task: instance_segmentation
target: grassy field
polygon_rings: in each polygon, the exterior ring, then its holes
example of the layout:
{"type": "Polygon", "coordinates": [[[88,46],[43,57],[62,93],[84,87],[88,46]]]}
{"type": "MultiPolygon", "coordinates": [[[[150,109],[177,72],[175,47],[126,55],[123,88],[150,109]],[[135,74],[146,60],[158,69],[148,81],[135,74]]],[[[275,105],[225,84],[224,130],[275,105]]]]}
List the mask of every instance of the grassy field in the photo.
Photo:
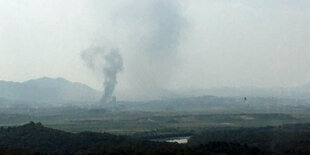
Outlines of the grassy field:
{"type": "Polygon", "coordinates": [[[1,114],[1,126],[6,126],[23,124],[32,120],[37,122],[39,121],[48,127],[73,132],[89,131],[102,132],[107,132],[117,134],[124,134],[129,135],[141,132],[150,132],[167,133],[165,134],[173,133],[198,132],[207,128],[220,127],[229,127],[233,128],[244,127],[259,127],[272,125],[272,126],[276,125],[298,123],[303,123],[310,122],[310,114],[270,113],[261,113],[219,114],[197,113],[193,114],[186,112],[143,112],[139,111],[107,112],[103,112],[93,113],[87,110],[74,113],[61,113],[50,115],[1,114]]]}
{"type": "Polygon", "coordinates": [[[308,102],[304,101],[277,99],[271,98],[253,99],[250,104],[245,104],[238,98],[199,97],[199,98],[162,101],[158,101],[134,103],[122,103],[115,106],[96,108],[62,107],[56,108],[8,108],[0,108],[0,126],[5,126],[20,125],[31,121],[40,122],[48,127],[73,132],[89,131],[100,132],[105,132],[123,135],[161,135],[195,133],[202,131],[209,128],[223,127],[230,128],[275,126],[283,124],[306,123],[310,122],[310,110],[308,102]]]}

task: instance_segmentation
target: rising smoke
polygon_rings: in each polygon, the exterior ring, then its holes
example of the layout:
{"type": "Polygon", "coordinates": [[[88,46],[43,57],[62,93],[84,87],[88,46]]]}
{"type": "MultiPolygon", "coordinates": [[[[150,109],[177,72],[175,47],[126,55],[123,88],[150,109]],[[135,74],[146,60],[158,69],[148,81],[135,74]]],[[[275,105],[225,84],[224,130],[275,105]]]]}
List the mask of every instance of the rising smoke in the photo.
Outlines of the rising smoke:
{"type": "Polygon", "coordinates": [[[168,88],[171,82],[175,72],[179,66],[179,56],[180,56],[178,48],[183,30],[186,22],[181,13],[179,3],[175,1],[159,0],[149,0],[147,1],[134,1],[135,3],[129,5],[130,10],[128,9],[124,9],[118,13],[119,25],[133,25],[128,27],[131,37],[138,40],[137,42],[132,41],[135,47],[132,53],[135,57],[131,58],[132,62],[132,66],[127,67],[127,71],[132,71],[129,73],[130,89],[136,90],[133,92],[139,92],[133,96],[139,95],[143,98],[150,98],[147,96],[158,96],[157,93],[161,93],[162,89],[168,88]],[[135,69],[139,67],[139,70],[135,69]]]}
{"type": "Polygon", "coordinates": [[[149,2],[147,8],[149,8],[148,16],[145,16],[146,20],[152,21],[153,29],[147,34],[149,39],[150,40],[146,40],[146,48],[144,52],[150,52],[149,55],[152,59],[159,58],[160,63],[162,63],[162,60],[166,58],[170,61],[175,61],[177,58],[177,50],[176,48],[179,43],[180,35],[182,28],[182,24],[184,21],[180,13],[178,4],[174,2],[170,1],[162,0],[156,0],[149,2]]]}
{"type": "MultiPolygon", "coordinates": [[[[127,1],[118,8],[113,9],[111,20],[101,20],[105,18],[98,19],[99,25],[111,24],[111,28],[105,33],[98,32],[94,40],[98,40],[99,44],[102,42],[107,42],[105,39],[112,42],[113,46],[126,50],[122,56],[126,61],[126,71],[124,75],[127,79],[123,79],[128,85],[120,87],[127,89],[127,93],[117,92],[121,96],[135,96],[132,98],[154,99],[164,93],[163,89],[169,88],[175,72],[179,67],[179,59],[180,53],[178,49],[182,34],[186,25],[186,21],[180,9],[180,5],[177,1],[155,0],[141,1],[133,0],[131,1],[127,1]],[[113,35],[103,35],[113,32],[113,35]]],[[[103,12],[101,6],[105,6],[104,1],[96,1],[93,8],[97,8],[95,14],[100,17],[103,12]]]]}
{"type": "Polygon", "coordinates": [[[115,87],[117,83],[117,74],[122,71],[123,67],[123,63],[122,58],[120,54],[117,49],[106,50],[100,47],[92,47],[83,51],[81,55],[82,59],[84,60],[88,68],[92,70],[99,78],[103,78],[104,93],[101,99],[101,103],[109,103],[112,101],[112,97],[115,87]]]}

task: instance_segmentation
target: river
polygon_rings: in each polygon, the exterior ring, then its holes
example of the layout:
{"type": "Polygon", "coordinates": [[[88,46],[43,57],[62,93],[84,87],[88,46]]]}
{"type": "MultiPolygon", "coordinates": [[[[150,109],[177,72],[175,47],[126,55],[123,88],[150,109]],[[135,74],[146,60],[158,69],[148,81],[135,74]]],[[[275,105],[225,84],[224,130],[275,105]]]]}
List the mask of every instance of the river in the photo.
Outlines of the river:
{"type": "Polygon", "coordinates": [[[191,137],[189,136],[185,136],[187,137],[173,137],[158,139],[153,139],[153,141],[165,142],[174,143],[185,144],[187,143],[189,138],[191,137]]]}

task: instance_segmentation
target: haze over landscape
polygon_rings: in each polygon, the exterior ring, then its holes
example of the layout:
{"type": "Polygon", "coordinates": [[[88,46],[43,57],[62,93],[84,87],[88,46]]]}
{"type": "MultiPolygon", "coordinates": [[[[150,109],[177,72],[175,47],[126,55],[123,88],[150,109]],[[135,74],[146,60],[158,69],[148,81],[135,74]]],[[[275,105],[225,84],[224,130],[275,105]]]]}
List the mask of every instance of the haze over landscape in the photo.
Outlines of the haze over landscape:
{"type": "Polygon", "coordinates": [[[29,1],[11,0],[0,0],[0,154],[137,154],[141,155],[146,154],[199,154],[310,154],[310,19],[310,1],[306,0],[215,0],[197,0],[193,1],[175,0],[119,0],[115,1],[103,0],[33,0],[29,1]]]}
{"type": "Polygon", "coordinates": [[[249,86],[262,87],[287,87],[303,85],[310,81],[309,62],[310,54],[308,41],[310,37],[309,30],[309,2],[305,0],[289,1],[276,0],[250,1],[241,0],[233,1],[192,1],[188,2],[156,0],[141,2],[135,0],[114,2],[110,1],[40,1],[22,2],[14,1],[1,1],[0,30],[1,51],[0,64],[0,79],[8,81],[25,81],[45,76],[54,78],[62,77],[71,81],[83,83],[103,91],[102,78],[98,78],[89,70],[80,57],[81,52],[92,46],[99,46],[106,49],[117,48],[123,58],[124,64],[123,71],[119,74],[116,95],[123,99],[156,98],[163,90],[196,88],[201,89],[216,87],[245,87],[249,86]]]}

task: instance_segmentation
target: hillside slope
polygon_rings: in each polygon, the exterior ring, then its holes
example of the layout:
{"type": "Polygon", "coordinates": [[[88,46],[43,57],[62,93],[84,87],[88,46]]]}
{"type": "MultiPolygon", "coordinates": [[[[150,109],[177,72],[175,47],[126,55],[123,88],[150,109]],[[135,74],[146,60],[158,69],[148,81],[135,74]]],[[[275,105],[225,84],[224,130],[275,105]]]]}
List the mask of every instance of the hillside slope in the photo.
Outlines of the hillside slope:
{"type": "Polygon", "coordinates": [[[224,142],[210,143],[204,146],[199,150],[195,148],[191,148],[186,145],[181,145],[176,143],[156,142],[140,140],[132,137],[124,136],[118,136],[105,133],[81,132],[83,133],[70,133],[44,127],[42,124],[31,122],[22,126],[5,128],[0,128],[0,153],[6,153],[8,154],[15,153],[19,154],[25,151],[29,153],[41,152],[71,153],[83,153],[87,154],[91,153],[108,154],[137,154],[141,155],[145,154],[150,155],[165,154],[169,154],[173,155],[178,154],[190,154],[188,155],[197,154],[225,154],[229,153],[240,154],[261,154],[262,152],[258,149],[235,143],[228,143],[224,142]]]}
{"type": "Polygon", "coordinates": [[[270,126],[269,127],[251,128],[229,129],[212,129],[207,130],[200,134],[193,136],[189,141],[189,145],[200,146],[211,142],[218,141],[224,141],[229,143],[234,142],[232,143],[245,144],[249,146],[257,147],[263,150],[267,150],[273,152],[281,154],[283,153],[288,154],[310,154],[310,123],[307,124],[291,124],[274,127],[270,126]]]}
{"type": "Polygon", "coordinates": [[[100,98],[100,92],[89,87],[89,86],[79,83],[74,83],[69,81],[62,78],[56,78],[56,79],[44,77],[43,78],[32,80],[26,81],[21,83],[15,82],[4,81],[0,81],[0,98],[13,101],[21,101],[25,103],[29,103],[34,104],[39,103],[60,104],[76,102],[97,102],[100,98]]]}

